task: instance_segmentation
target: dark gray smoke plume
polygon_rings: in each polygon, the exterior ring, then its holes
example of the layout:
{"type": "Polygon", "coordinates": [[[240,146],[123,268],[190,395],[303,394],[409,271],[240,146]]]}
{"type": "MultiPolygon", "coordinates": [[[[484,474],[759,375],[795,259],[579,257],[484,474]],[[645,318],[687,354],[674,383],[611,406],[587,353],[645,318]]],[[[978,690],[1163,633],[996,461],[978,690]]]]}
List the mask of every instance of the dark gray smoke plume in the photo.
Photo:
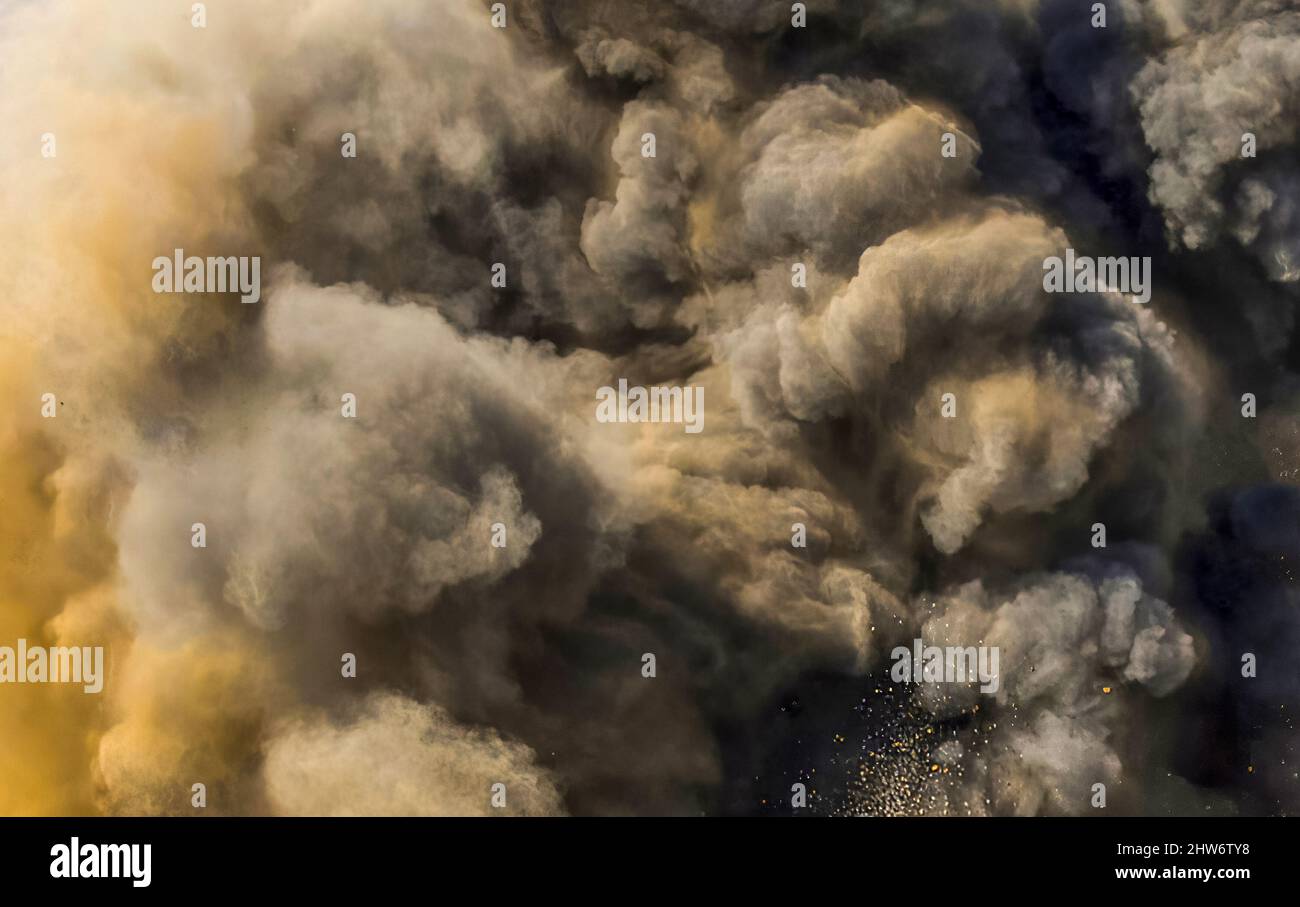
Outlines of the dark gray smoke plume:
{"type": "Polygon", "coordinates": [[[7,636],[104,640],[113,666],[102,709],[58,699],[0,717],[0,734],[27,733],[33,745],[0,761],[27,781],[6,812],[191,813],[191,785],[207,785],[210,812],[302,814],[789,814],[797,782],[814,814],[1068,814],[1093,812],[1099,783],[1112,813],[1295,812],[1294,562],[1299,559],[1300,7],[1281,1],[1109,0],[1103,29],[1077,0],[547,2],[209,2],[201,28],[173,3],[0,2],[0,114],[5,122],[0,386],[8,399],[62,401],[57,419],[30,405],[0,424],[13,524],[0,527],[7,636]],[[149,262],[174,251],[262,258],[262,299],[154,293],[149,262]],[[702,426],[598,421],[597,393],[627,384],[702,390],[702,426]],[[1043,262],[1066,251],[1151,260],[1150,302],[1112,285],[1046,292],[1043,262]],[[996,647],[998,688],[894,678],[895,648],[996,647]],[[86,744],[71,764],[38,757],[71,733],[86,744]],[[38,154],[41,134],[57,137],[57,156],[38,154]]]}

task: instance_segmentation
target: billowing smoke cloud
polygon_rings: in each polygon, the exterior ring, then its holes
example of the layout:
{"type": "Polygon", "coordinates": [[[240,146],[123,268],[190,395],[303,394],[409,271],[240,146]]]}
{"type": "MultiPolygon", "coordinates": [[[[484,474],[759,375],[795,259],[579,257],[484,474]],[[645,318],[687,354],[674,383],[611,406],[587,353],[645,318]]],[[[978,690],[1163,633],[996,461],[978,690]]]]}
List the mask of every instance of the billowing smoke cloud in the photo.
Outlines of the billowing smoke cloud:
{"type": "Polygon", "coordinates": [[[1123,763],[1112,740],[1125,732],[1123,697],[1164,696],[1178,688],[1188,676],[1195,658],[1192,639],[1177,623],[1168,604],[1144,594],[1139,579],[1125,574],[1094,582],[1076,575],[1060,574],[1026,580],[1020,589],[996,595],[975,580],[939,600],[922,629],[925,641],[938,647],[980,645],[998,648],[999,686],[991,703],[972,686],[922,687],[921,702],[940,718],[968,712],[984,701],[999,729],[992,737],[966,734],[965,746],[972,754],[965,772],[968,785],[954,785],[949,799],[978,804],[992,814],[1073,813],[1095,783],[1111,785],[1123,778],[1123,763]]]}
{"type": "Polygon", "coordinates": [[[1162,209],[1172,240],[1194,250],[1215,243],[1225,232],[1253,251],[1272,279],[1289,283],[1300,279],[1300,215],[1297,211],[1300,189],[1294,169],[1300,114],[1300,12],[1292,11],[1259,17],[1263,10],[1246,3],[1234,16],[1211,19],[1139,73],[1132,90],[1139,100],[1144,135],[1157,156],[1151,167],[1151,198],[1162,209]]]}
{"type": "MultiPolygon", "coordinates": [[[[1178,764],[1177,745],[1216,695],[1253,716],[1296,692],[1275,679],[1242,693],[1224,672],[1265,626],[1296,626],[1281,605],[1216,611],[1203,600],[1238,551],[1267,559],[1294,503],[1277,491],[1219,491],[1207,526],[1201,495],[1295,474],[1289,297],[1296,273],[1295,89],[1300,29],[1283,4],[1114,3],[1106,31],[1065,2],[809,4],[797,28],[788,3],[511,2],[501,29],[484,3],[325,0],[285,5],[210,3],[202,28],[166,4],[18,3],[0,10],[0,114],[4,119],[0,242],[2,449],[3,638],[108,647],[103,707],[54,687],[0,688],[0,731],[27,744],[1,754],[4,812],[191,813],[198,782],[212,812],[312,815],[683,814],[762,811],[818,761],[810,740],[860,734],[862,776],[809,805],[820,812],[1082,813],[1102,782],[1122,810],[1196,811],[1240,799],[1250,811],[1293,811],[1298,799],[1274,771],[1266,796],[1240,797],[1241,776],[1178,764]],[[918,638],[937,646],[995,646],[1001,654],[997,692],[962,684],[889,686],[891,651],[918,638]],[[188,255],[261,256],[262,298],[152,292],[150,262],[181,247],[188,255]],[[1066,251],[1155,258],[1149,304],[1114,290],[1047,293],[1042,263],[1066,251]],[[620,382],[702,392],[703,428],[596,420],[596,391],[620,382]],[[803,689],[883,697],[858,729],[831,721],[789,738],[771,714],[803,689]],[[1217,290],[1234,274],[1259,291],[1231,312],[1217,290]],[[1246,390],[1259,394],[1261,432],[1236,428],[1246,390]],[[1240,157],[1244,131],[1256,133],[1258,157],[1240,157]]],[[[1232,743],[1277,762],[1295,745],[1289,728],[1232,743]]]]}
{"type": "Polygon", "coordinates": [[[1050,296],[1041,288],[1042,261],[1069,244],[1065,236],[1029,214],[994,210],[976,218],[960,218],[934,229],[902,231],[862,253],[857,272],[819,310],[804,314],[792,303],[754,308],[741,325],[719,336],[719,356],[737,361],[731,375],[748,420],[760,426],[850,417],[885,436],[876,446],[902,445],[902,456],[927,466],[916,495],[927,499],[920,520],[938,548],[948,554],[960,548],[989,512],[1045,511],[1076,493],[1086,480],[1092,454],[1141,403],[1144,382],[1161,389],[1181,386],[1170,335],[1150,314],[1111,292],[1088,298],[1050,296]],[[971,417],[947,421],[933,418],[945,393],[971,409],[971,417]],[[979,336],[988,346],[950,344],[953,336],[979,336]],[[1072,347],[1052,342],[1051,333],[1072,336],[1072,347]]]}
{"type": "Polygon", "coordinates": [[[523,746],[508,744],[491,732],[459,729],[437,706],[425,706],[394,695],[375,695],[360,718],[341,729],[327,728],[315,723],[297,725],[281,731],[271,738],[266,758],[267,794],[278,812],[293,815],[477,815],[483,813],[481,791],[500,784],[505,795],[501,808],[514,815],[549,815],[561,811],[560,800],[551,780],[531,766],[531,754],[523,746]],[[413,790],[414,781],[426,786],[413,790]]]}

